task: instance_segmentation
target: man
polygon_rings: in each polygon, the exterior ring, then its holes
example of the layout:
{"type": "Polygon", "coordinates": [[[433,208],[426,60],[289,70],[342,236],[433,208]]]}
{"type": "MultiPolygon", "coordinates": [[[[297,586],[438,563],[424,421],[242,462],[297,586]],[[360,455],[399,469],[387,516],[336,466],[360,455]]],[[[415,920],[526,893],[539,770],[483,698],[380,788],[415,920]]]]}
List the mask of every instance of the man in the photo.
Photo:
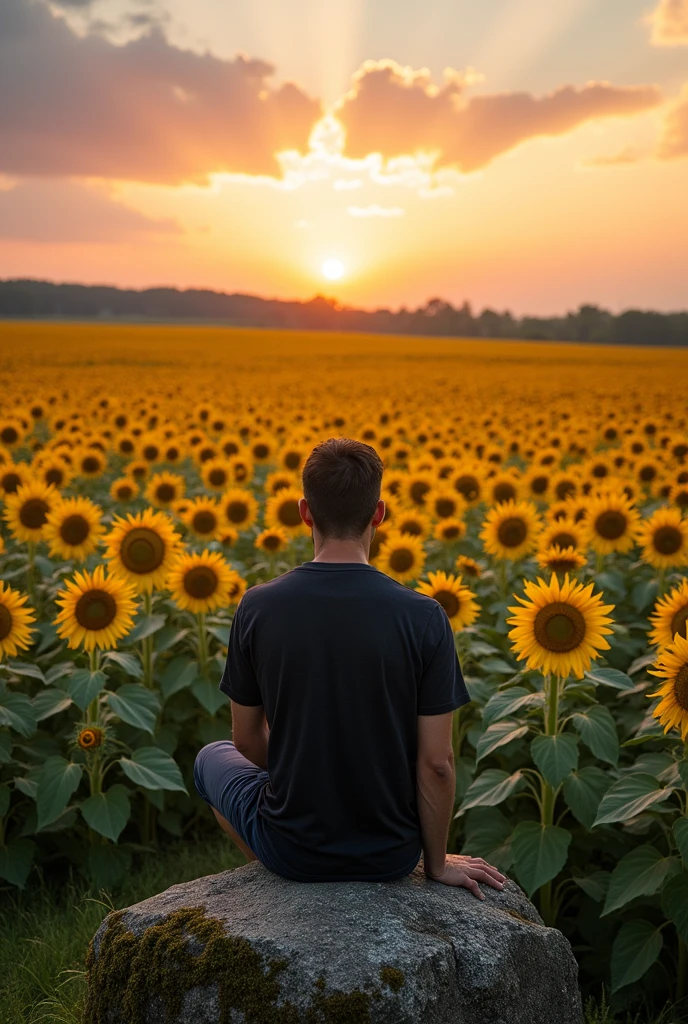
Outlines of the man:
{"type": "Polygon", "coordinates": [[[470,701],[456,653],[453,633],[443,608],[435,601],[399,584],[367,563],[371,540],[386,511],[380,493],[383,465],[373,447],[342,437],[317,445],[304,466],[300,514],[313,536],[315,557],[276,579],[249,589],[239,604],[231,627],[226,665],[220,687],[231,699],[233,739],[208,744],[197,754],[194,771],[196,787],[221,825],[251,861],[257,858],[272,872],[299,881],[387,881],[410,874],[423,856],[424,874],[437,882],[466,887],[482,900],[481,881],[501,890],[506,877],[482,859],[445,853],[455,794],[455,772],[451,739],[453,711],[470,701]]]}

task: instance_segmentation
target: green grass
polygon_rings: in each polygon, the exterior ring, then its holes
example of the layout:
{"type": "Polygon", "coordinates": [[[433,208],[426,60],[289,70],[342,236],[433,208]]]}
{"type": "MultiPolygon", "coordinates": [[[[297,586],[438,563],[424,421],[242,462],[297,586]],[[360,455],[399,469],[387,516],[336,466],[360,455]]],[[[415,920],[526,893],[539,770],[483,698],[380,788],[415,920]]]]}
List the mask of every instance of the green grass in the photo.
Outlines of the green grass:
{"type": "MultiPolygon", "coordinates": [[[[214,837],[202,842],[180,842],[163,849],[155,861],[148,857],[115,893],[89,890],[82,882],[65,883],[59,889],[47,884],[19,893],[13,890],[0,894],[0,914],[3,920],[0,935],[0,1022],[8,1024],[81,1024],[85,992],[84,958],[88,944],[103,918],[110,910],[128,906],[160,892],[174,884],[239,866],[246,859],[226,837],[214,837]]],[[[585,1003],[585,1024],[684,1024],[688,1017],[679,1015],[669,1005],[657,1016],[612,1013],[603,994],[601,1002],[589,998],[585,1003]]]]}

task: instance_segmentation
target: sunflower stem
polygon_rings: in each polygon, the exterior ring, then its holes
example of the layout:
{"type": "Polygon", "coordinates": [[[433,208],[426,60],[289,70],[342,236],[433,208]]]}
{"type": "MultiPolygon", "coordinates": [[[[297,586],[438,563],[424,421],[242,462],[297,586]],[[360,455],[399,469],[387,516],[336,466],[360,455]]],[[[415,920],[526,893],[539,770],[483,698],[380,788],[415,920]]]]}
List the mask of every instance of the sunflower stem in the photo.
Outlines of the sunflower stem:
{"type": "MultiPolygon", "coordinates": [[[[554,736],[558,734],[559,723],[558,719],[559,697],[561,682],[560,677],[549,674],[544,677],[544,685],[546,697],[545,718],[545,735],[554,736]]],[[[556,789],[542,777],[541,790],[542,795],[541,812],[541,825],[550,826],[554,824],[554,814],[556,798],[556,789]]],[[[552,894],[552,879],[539,888],[540,913],[546,925],[554,926],[555,910],[552,894]]]]}
{"type": "MultiPolygon", "coordinates": [[[[142,649],[141,654],[144,677],[144,683],[148,688],[152,688],[153,684],[153,635],[145,637],[142,641],[142,649]]],[[[148,619],[152,612],[152,594],[149,592],[143,592],[143,604],[144,614],[148,619]]]]}
{"type": "Polygon", "coordinates": [[[499,590],[502,601],[506,602],[507,598],[508,581],[507,570],[508,572],[506,559],[499,560],[499,574],[498,578],[499,582],[499,590]]]}
{"type": "Polygon", "coordinates": [[[199,663],[201,674],[204,678],[207,678],[208,646],[207,643],[207,635],[205,627],[205,613],[201,612],[196,615],[198,636],[199,663]]]}
{"type": "Polygon", "coordinates": [[[604,568],[605,557],[603,553],[597,552],[596,557],[596,561],[595,570],[596,574],[602,572],[604,568]]]}
{"type": "Polygon", "coordinates": [[[33,541],[29,541],[27,546],[28,548],[27,575],[27,591],[30,597],[31,603],[35,609],[36,603],[35,568],[36,543],[33,541]]]}
{"type": "MultiPolygon", "coordinates": [[[[94,724],[98,723],[99,705],[99,698],[97,695],[88,705],[86,718],[87,722],[94,724]]],[[[100,655],[98,649],[94,648],[89,654],[89,668],[92,675],[99,671],[100,659],[100,655]]]]}
{"type": "Polygon", "coordinates": [[[664,596],[666,587],[665,584],[665,579],[666,571],[663,567],[658,570],[657,583],[657,598],[660,598],[664,596]]]}

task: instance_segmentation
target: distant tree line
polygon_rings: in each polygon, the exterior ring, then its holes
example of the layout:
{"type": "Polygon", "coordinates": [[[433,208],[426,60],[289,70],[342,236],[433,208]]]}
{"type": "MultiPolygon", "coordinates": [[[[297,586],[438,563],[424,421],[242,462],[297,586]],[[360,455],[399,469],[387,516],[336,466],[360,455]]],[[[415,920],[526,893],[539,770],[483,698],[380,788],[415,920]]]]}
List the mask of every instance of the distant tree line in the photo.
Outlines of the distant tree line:
{"type": "Polygon", "coordinates": [[[669,314],[630,308],[617,316],[595,305],[581,305],[577,310],[558,317],[513,316],[507,309],[502,313],[488,307],[476,314],[466,300],[459,308],[438,297],[413,310],[402,307],[395,311],[389,309],[363,310],[341,305],[336,300],[321,296],[303,302],[266,299],[251,295],[192,289],[153,288],[142,291],[18,279],[0,281],[0,318],[47,318],[149,321],[207,321],[242,326],[346,330],[404,334],[570,341],[631,345],[688,345],[688,311],[669,314]]]}

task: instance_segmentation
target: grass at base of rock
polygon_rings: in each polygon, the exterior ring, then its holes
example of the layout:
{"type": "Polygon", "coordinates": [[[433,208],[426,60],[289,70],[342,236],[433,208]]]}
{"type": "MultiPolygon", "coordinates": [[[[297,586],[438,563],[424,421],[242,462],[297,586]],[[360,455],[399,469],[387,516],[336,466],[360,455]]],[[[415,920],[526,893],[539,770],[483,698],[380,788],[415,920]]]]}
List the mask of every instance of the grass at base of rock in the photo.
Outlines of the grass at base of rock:
{"type": "MultiPolygon", "coordinates": [[[[88,945],[103,918],[110,910],[123,908],[161,892],[172,885],[245,864],[244,856],[222,836],[199,842],[180,842],[163,850],[155,862],[146,858],[138,871],[132,873],[115,893],[90,890],[80,881],[56,887],[48,885],[18,893],[14,890],[0,891],[0,1022],[11,1024],[82,1024],[86,996],[85,959],[88,945]]],[[[688,1006],[680,1009],[667,1005],[661,1013],[652,1017],[644,1013],[612,1013],[603,995],[601,1001],[585,1000],[584,1024],[688,1024],[688,1006]]]]}

